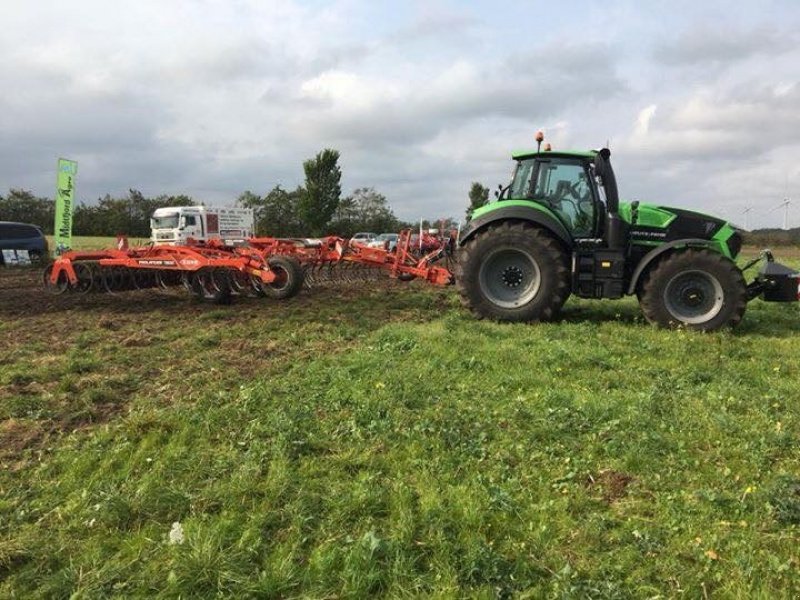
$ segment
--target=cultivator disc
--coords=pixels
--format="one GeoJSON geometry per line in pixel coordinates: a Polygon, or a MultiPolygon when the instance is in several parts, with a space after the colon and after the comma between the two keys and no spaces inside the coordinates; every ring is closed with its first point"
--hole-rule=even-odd
{"type": "Polygon", "coordinates": [[[42,279],[45,290],[49,293],[55,295],[63,294],[65,292],[70,288],[70,283],[66,274],[62,270],[58,275],[55,281],[52,280],[52,276],[54,265],[50,264],[43,270],[42,279]]]}

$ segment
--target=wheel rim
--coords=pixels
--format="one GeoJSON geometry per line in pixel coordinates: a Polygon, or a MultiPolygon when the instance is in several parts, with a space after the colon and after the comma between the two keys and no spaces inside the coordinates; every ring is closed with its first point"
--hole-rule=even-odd
{"type": "Polygon", "coordinates": [[[693,270],[682,272],[674,276],[668,283],[664,292],[665,305],[670,315],[677,320],[687,324],[700,324],[711,320],[720,313],[724,304],[724,292],[721,284],[716,277],[704,271],[693,270]]]}
{"type": "Polygon", "coordinates": [[[485,259],[481,265],[479,273],[479,282],[482,293],[489,301],[502,308],[516,308],[527,303],[537,295],[541,285],[541,272],[537,261],[526,251],[513,248],[502,248],[494,251],[485,259]]]}
{"type": "Polygon", "coordinates": [[[289,283],[289,276],[287,271],[280,265],[271,265],[270,268],[275,274],[275,279],[267,285],[275,290],[282,290],[288,287],[289,283]]]}

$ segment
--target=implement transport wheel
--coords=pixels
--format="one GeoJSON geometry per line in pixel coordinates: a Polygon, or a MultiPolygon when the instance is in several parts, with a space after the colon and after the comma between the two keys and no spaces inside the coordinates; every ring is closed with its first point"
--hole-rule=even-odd
{"type": "Polygon", "coordinates": [[[491,225],[463,244],[455,267],[456,282],[463,304],[478,317],[510,322],[531,321],[545,321],[554,318],[570,294],[570,279],[569,257],[560,244],[544,230],[530,223],[510,220],[491,225]]]}
{"type": "Polygon", "coordinates": [[[719,253],[703,249],[687,249],[668,256],[649,271],[641,286],[639,296],[641,307],[648,321],[662,327],[675,327],[680,326],[703,331],[714,331],[724,327],[737,325],[743,317],[746,307],[746,284],[741,272],[734,262],[719,253]]]}
{"type": "Polygon", "coordinates": [[[297,260],[292,257],[277,255],[269,258],[267,262],[270,268],[276,274],[276,279],[272,282],[268,284],[263,284],[259,287],[267,297],[278,299],[283,299],[295,296],[300,290],[304,281],[304,275],[303,268],[297,260]]]}

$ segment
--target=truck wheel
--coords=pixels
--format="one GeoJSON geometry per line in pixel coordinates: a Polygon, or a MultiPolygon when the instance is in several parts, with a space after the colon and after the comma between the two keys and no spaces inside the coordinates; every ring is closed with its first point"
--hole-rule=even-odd
{"type": "Polygon", "coordinates": [[[462,245],[456,267],[456,281],[463,304],[479,318],[488,318],[500,321],[544,321],[552,319],[559,311],[570,294],[570,273],[568,256],[557,241],[542,229],[526,222],[503,221],[480,232],[462,245]]]}
{"type": "Polygon", "coordinates": [[[261,285],[261,289],[266,296],[277,299],[283,299],[292,297],[296,295],[302,287],[304,280],[304,275],[303,270],[300,264],[296,259],[286,256],[277,255],[269,258],[267,262],[270,268],[276,274],[276,279],[271,283],[261,285]]]}
{"type": "Polygon", "coordinates": [[[649,271],[639,293],[641,307],[648,321],[662,327],[683,326],[695,330],[712,331],[728,326],[735,326],[742,320],[746,307],[746,285],[740,269],[730,260],[719,253],[703,249],[688,249],[668,256],[649,271]]]}

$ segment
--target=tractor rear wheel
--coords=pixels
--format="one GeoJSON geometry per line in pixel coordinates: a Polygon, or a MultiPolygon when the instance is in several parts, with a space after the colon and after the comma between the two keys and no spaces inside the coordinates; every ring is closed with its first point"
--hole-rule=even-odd
{"type": "Polygon", "coordinates": [[[660,261],[647,275],[641,287],[639,295],[641,307],[648,321],[663,327],[674,327],[681,326],[695,330],[710,331],[737,325],[743,317],[746,307],[746,284],[741,272],[734,262],[719,253],[703,249],[689,249],[673,254],[660,261]]]}
{"type": "Polygon", "coordinates": [[[456,281],[463,304],[478,317],[510,322],[531,321],[545,321],[554,318],[570,294],[569,278],[570,274],[568,255],[557,241],[543,229],[526,222],[505,221],[490,226],[478,233],[461,247],[456,267],[456,281]]]}
{"type": "Polygon", "coordinates": [[[292,297],[298,293],[302,286],[304,281],[304,274],[303,269],[299,262],[295,259],[287,256],[276,255],[268,258],[268,264],[270,268],[276,275],[276,279],[272,282],[268,284],[262,284],[260,288],[266,296],[277,299],[283,299],[292,297]]]}

